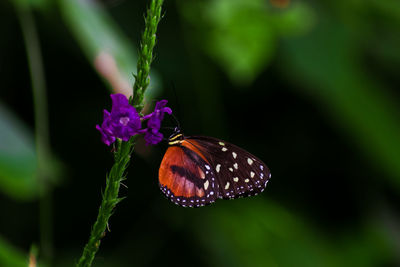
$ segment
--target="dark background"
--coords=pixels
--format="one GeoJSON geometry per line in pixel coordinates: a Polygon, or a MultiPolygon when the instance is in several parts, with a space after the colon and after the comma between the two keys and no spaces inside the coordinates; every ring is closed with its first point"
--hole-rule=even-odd
{"type": "MultiPolygon", "coordinates": [[[[204,208],[186,210],[166,200],[158,188],[157,174],[166,144],[150,147],[139,141],[120,194],[124,199],[117,207],[110,221],[110,231],[103,240],[93,266],[396,266],[400,264],[400,219],[399,215],[400,163],[399,71],[400,63],[400,5],[398,1],[313,1],[210,0],[206,1],[167,1],[164,5],[164,16],[160,24],[147,102],[152,105],[155,100],[167,98],[186,135],[208,135],[232,142],[262,159],[271,168],[272,178],[265,192],[258,197],[219,202],[204,208]]],[[[95,25],[90,16],[97,16],[117,37],[116,42],[127,44],[116,59],[122,76],[132,84],[137,48],[144,28],[143,15],[150,1],[93,1],[87,10],[80,11],[79,1],[45,1],[21,1],[0,2],[0,103],[1,107],[0,142],[0,251],[0,266],[22,266],[33,244],[40,261],[50,266],[72,266],[79,258],[96,216],[106,175],[113,163],[110,148],[102,144],[94,125],[101,123],[103,109],[111,109],[109,94],[118,90],[94,68],[94,57],[109,43],[100,41],[107,35],[103,24],[95,25]],[[45,183],[47,193],[40,199],[40,181],[37,176],[34,136],[35,123],[32,87],[26,50],[27,43],[21,30],[21,21],[26,14],[32,15],[40,42],[48,99],[49,140],[51,156],[45,166],[51,175],[45,183]],[[40,205],[50,204],[50,228],[40,231],[40,205]],[[51,250],[42,249],[41,234],[49,237],[51,250]],[[27,157],[14,152],[26,142],[27,157]],[[77,33],[85,24],[93,36],[77,33]],[[16,179],[23,181],[14,186],[16,179]]],[[[175,126],[177,122],[170,117],[162,123],[166,126],[175,126]]]]}

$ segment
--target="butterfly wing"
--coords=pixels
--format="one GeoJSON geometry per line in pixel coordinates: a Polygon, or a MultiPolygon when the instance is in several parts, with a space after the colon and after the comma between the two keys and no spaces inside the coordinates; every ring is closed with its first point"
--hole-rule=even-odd
{"type": "Polygon", "coordinates": [[[205,157],[215,173],[219,187],[219,198],[229,199],[248,196],[256,195],[262,192],[265,188],[271,176],[269,168],[259,159],[253,155],[237,146],[225,141],[210,137],[198,136],[186,137],[187,142],[195,143],[197,147],[205,157]]]}
{"type": "Polygon", "coordinates": [[[170,146],[167,150],[162,161],[159,171],[159,185],[162,192],[173,202],[178,205],[185,207],[200,207],[212,203],[217,199],[219,191],[214,172],[212,169],[210,164],[201,152],[191,143],[184,141],[177,145],[170,146]]]}

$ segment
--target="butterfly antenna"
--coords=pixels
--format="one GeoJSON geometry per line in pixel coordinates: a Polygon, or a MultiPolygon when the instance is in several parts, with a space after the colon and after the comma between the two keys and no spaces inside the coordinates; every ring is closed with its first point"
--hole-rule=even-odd
{"type": "Polygon", "coordinates": [[[180,107],[178,99],[177,91],[175,85],[173,81],[171,81],[171,84],[172,90],[174,94],[176,104],[177,110],[178,117],[181,113],[180,112],[180,107]]]}
{"type": "Polygon", "coordinates": [[[179,121],[176,116],[172,113],[171,114],[172,116],[175,120],[178,126],[177,127],[179,129],[176,129],[176,127],[175,126],[175,131],[176,130],[179,130],[180,132],[181,128],[179,121]]]}
{"type": "Polygon", "coordinates": [[[163,126],[160,128],[170,130],[174,130],[176,127],[163,126]]]}
{"type": "MultiPolygon", "coordinates": [[[[173,93],[174,93],[176,108],[178,116],[181,114],[180,109],[179,101],[178,100],[178,96],[177,92],[176,87],[173,81],[171,81],[171,85],[173,93]]],[[[174,118],[178,126],[179,131],[181,128],[180,124],[177,118],[173,113],[172,115],[174,118]]]]}

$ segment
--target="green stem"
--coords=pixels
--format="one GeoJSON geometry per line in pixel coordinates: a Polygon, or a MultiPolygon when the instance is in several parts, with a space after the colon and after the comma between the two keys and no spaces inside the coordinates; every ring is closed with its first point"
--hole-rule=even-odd
{"type": "Polygon", "coordinates": [[[156,36],[157,26],[161,18],[161,12],[163,0],[153,0],[148,10],[147,15],[145,19],[145,30],[142,36],[142,40],[140,46],[140,51],[138,59],[137,70],[137,75],[135,75],[135,82],[133,92],[134,90],[133,98],[131,104],[139,111],[143,109],[144,103],[143,104],[145,90],[146,90],[150,82],[150,78],[149,73],[151,64],[153,60],[153,49],[155,45],[156,41],[156,36]]]}
{"type": "MultiPolygon", "coordinates": [[[[114,156],[114,164],[106,179],[106,186],[97,218],[92,228],[88,243],[84,248],[83,253],[77,265],[79,267],[83,267],[91,266],[95,256],[100,246],[101,238],[105,235],[109,219],[112,214],[115,207],[122,199],[118,197],[121,181],[125,179],[125,172],[131,158],[131,154],[133,150],[135,137],[128,142],[117,141],[117,147],[114,156]]],[[[161,9],[163,0],[152,0],[145,19],[145,30],[142,37],[141,46],[137,67],[138,72],[133,89],[134,96],[131,100],[131,104],[139,111],[143,108],[144,93],[150,82],[149,76],[150,66],[153,59],[153,49],[155,45],[157,27],[161,17],[161,9]]]]}
{"type": "Polygon", "coordinates": [[[39,205],[40,245],[41,253],[43,257],[43,262],[50,264],[53,252],[52,235],[53,231],[52,224],[52,197],[50,185],[48,181],[49,169],[48,163],[51,153],[49,142],[49,133],[46,85],[45,80],[45,75],[40,47],[40,41],[37,32],[34,18],[28,4],[24,7],[16,5],[25,45],[30,74],[32,87],[34,112],[35,128],[35,138],[37,158],[37,176],[40,194],[39,205]]]}
{"type": "Polygon", "coordinates": [[[97,219],[93,226],[89,240],[84,249],[82,256],[76,266],[91,266],[94,257],[100,246],[101,238],[105,235],[108,221],[117,203],[122,200],[118,196],[121,181],[124,180],[124,173],[130,160],[130,156],[133,146],[133,141],[125,142],[118,140],[116,150],[114,157],[115,162],[106,179],[106,187],[103,196],[97,219]]]}

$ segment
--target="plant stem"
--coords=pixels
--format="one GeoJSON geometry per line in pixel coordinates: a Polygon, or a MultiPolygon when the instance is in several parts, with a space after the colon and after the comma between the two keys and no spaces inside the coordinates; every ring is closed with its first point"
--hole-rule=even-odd
{"type": "Polygon", "coordinates": [[[143,109],[144,104],[143,102],[145,90],[146,90],[150,82],[150,78],[149,74],[150,70],[150,66],[153,60],[153,49],[155,45],[156,41],[156,36],[157,26],[161,18],[161,12],[163,0],[153,0],[148,10],[147,15],[145,19],[145,31],[143,32],[142,39],[140,46],[140,51],[138,59],[137,70],[137,75],[135,75],[135,79],[134,90],[133,98],[131,104],[139,111],[143,109]]]}
{"type": "MultiPolygon", "coordinates": [[[[97,219],[92,228],[88,243],[84,248],[83,253],[77,265],[79,267],[83,267],[91,266],[96,253],[100,247],[101,238],[105,235],[109,219],[112,214],[116,204],[122,200],[118,196],[121,181],[125,179],[125,172],[131,157],[135,140],[134,136],[129,142],[123,142],[117,139],[117,147],[114,153],[114,163],[106,179],[106,187],[104,192],[97,219]]],[[[149,84],[150,80],[149,76],[150,66],[153,59],[153,49],[155,45],[157,27],[161,17],[161,7],[164,0],[152,0],[145,19],[145,30],[142,37],[141,46],[137,67],[137,73],[133,91],[134,96],[131,100],[131,104],[138,110],[142,110],[143,106],[144,94],[149,84]]]]}
{"type": "Polygon", "coordinates": [[[51,175],[48,164],[51,153],[49,142],[49,135],[47,98],[44,67],[43,66],[39,37],[37,32],[34,18],[29,5],[22,6],[16,5],[25,45],[31,80],[32,88],[35,126],[35,138],[37,158],[37,176],[40,196],[39,203],[40,250],[43,257],[43,261],[51,266],[51,260],[53,252],[52,235],[53,231],[52,222],[52,198],[51,187],[49,181],[49,175],[51,175]]]}
{"type": "Polygon", "coordinates": [[[133,146],[133,141],[125,142],[118,140],[116,150],[114,157],[115,162],[106,178],[106,187],[103,196],[97,219],[93,226],[89,240],[84,249],[82,256],[76,266],[91,266],[93,260],[97,251],[98,251],[100,245],[101,239],[104,235],[107,227],[108,221],[117,203],[122,200],[118,196],[121,181],[124,180],[124,173],[130,160],[130,156],[133,146]]]}

